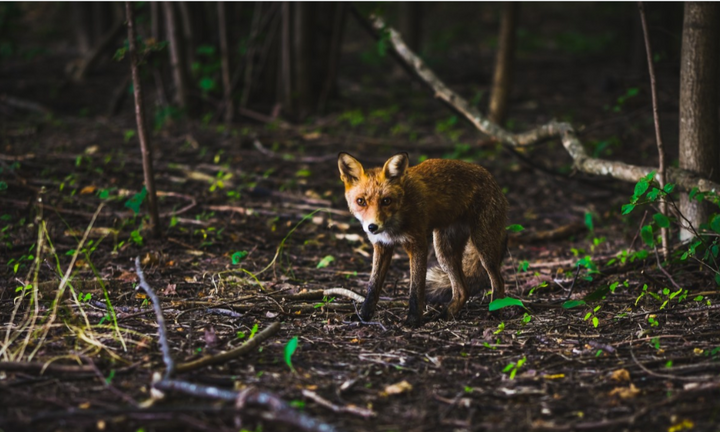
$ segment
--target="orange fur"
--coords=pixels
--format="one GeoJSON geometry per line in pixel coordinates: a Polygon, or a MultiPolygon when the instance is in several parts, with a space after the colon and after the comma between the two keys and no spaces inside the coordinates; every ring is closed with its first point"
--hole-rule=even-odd
{"type": "Polygon", "coordinates": [[[495,298],[504,297],[504,283],[499,269],[505,251],[507,202],[500,188],[488,171],[477,165],[455,160],[432,159],[410,168],[407,154],[403,153],[391,157],[382,168],[375,168],[365,171],[360,162],[347,153],[339,153],[338,162],[341,178],[345,185],[345,195],[351,212],[360,220],[374,247],[373,268],[368,287],[368,293],[360,315],[363,320],[369,320],[373,314],[395,245],[402,245],[409,255],[411,272],[408,324],[416,326],[421,324],[425,301],[425,292],[429,238],[432,233],[435,250],[441,270],[430,270],[432,289],[452,288],[452,298],[446,310],[447,315],[455,316],[470,296],[467,279],[474,281],[485,276],[489,278],[495,298]],[[442,288],[436,283],[445,284],[442,288]]]}

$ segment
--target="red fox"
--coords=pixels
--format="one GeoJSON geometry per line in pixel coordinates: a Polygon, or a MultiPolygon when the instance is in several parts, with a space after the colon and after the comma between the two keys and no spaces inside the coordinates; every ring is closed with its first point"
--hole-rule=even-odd
{"type": "Polygon", "coordinates": [[[435,295],[452,288],[452,299],[441,316],[451,318],[457,315],[469,297],[468,281],[476,282],[489,277],[493,298],[504,298],[504,283],[501,271],[501,264],[507,245],[506,225],[508,203],[496,181],[485,168],[470,163],[454,160],[430,159],[410,168],[407,153],[399,153],[387,160],[383,167],[365,170],[359,161],[344,151],[338,155],[338,165],[350,211],[361,223],[374,247],[373,264],[366,297],[359,316],[365,322],[372,318],[389,266],[395,245],[402,245],[410,257],[410,277],[409,310],[406,324],[413,327],[421,326],[425,300],[426,277],[435,295]],[[435,251],[440,267],[427,272],[427,264],[430,234],[432,234],[435,251]]]}

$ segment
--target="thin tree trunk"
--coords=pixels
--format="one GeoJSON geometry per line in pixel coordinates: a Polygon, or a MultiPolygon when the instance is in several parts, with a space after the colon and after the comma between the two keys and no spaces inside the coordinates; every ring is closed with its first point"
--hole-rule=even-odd
{"type": "Polygon", "coordinates": [[[161,237],[161,232],[159,222],[152,156],[152,147],[146,129],[144,108],[142,90],[138,67],[138,62],[135,36],[134,19],[132,6],[132,2],[126,2],[126,9],[128,30],[129,50],[134,92],[136,121],[138,130],[138,134],[142,155],[144,176],[153,235],[156,239],[161,237]]]}
{"type": "Polygon", "coordinates": [[[166,27],[169,44],[170,60],[175,88],[175,102],[180,108],[184,109],[188,107],[187,83],[188,81],[184,53],[178,28],[176,15],[173,2],[166,2],[162,4],[164,9],[166,21],[166,27]]]}
{"type": "Polygon", "coordinates": [[[226,23],[226,17],[225,2],[219,1],[217,4],[217,8],[219,28],[219,35],[221,55],[221,61],[222,75],[224,95],[225,123],[229,126],[233,119],[234,111],[232,96],[232,88],[230,76],[229,51],[226,23]]]}
{"type": "MultiPolygon", "coordinates": [[[[646,49],[648,69],[650,78],[652,102],[653,108],[653,115],[658,153],[658,169],[657,176],[660,189],[663,189],[666,183],[666,171],[665,152],[661,134],[658,106],[656,82],[652,57],[652,50],[647,25],[643,3],[638,2],[640,16],[646,49]]],[[[664,259],[667,260],[669,255],[669,249],[668,228],[661,228],[661,233],[662,251],[664,259]]],[[[667,216],[667,202],[663,199],[660,203],[660,211],[663,215],[667,216]]]]}
{"type": "Polygon", "coordinates": [[[423,4],[419,2],[406,2],[399,2],[399,30],[407,44],[414,52],[421,52],[422,22],[423,17],[422,10],[423,4]]]}
{"type": "Polygon", "coordinates": [[[292,93],[293,89],[292,82],[292,73],[291,64],[292,58],[291,53],[292,49],[291,40],[291,2],[283,2],[282,9],[282,28],[281,51],[281,90],[282,100],[286,110],[292,111],[293,105],[292,93]]]}
{"type": "Polygon", "coordinates": [[[90,20],[89,16],[90,12],[88,3],[74,2],[71,5],[73,13],[74,26],[79,50],[81,55],[85,55],[91,50],[91,42],[92,36],[90,32],[90,20]]]}
{"type": "Polygon", "coordinates": [[[507,2],[504,6],[500,25],[498,49],[496,60],[493,82],[489,106],[489,119],[495,123],[500,125],[504,124],[507,116],[507,112],[508,102],[512,84],[512,79],[514,72],[514,63],[516,39],[516,30],[520,4],[516,2],[507,2]]]}
{"type": "Polygon", "coordinates": [[[180,12],[180,22],[182,25],[182,38],[184,41],[183,45],[186,55],[185,57],[187,62],[187,69],[191,70],[192,66],[195,61],[197,33],[193,23],[193,18],[189,8],[189,3],[185,1],[175,2],[180,12]]]}
{"type": "Polygon", "coordinates": [[[346,9],[345,4],[338,2],[335,6],[333,21],[333,29],[330,37],[331,41],[328,56],[327,72],[321,93],[319,99],[318,108],[320,112],[324,111],[328,99],[335,88],[337,77],[338,66],[340,61],[346,9]]]}
{"type": "MultiPolygon", "coordinates": [[[[717,57],[718,43],[718,5],[715,3],[685,2],[681,59],[680,86],[679,162],[680,168],[695,172],[701,176],[716,181],[720,178],[720,162],[718,138],[718,101],[717,97],[718,63],[717,57]]],[[[708,219],[709,212],[705,205],[689,199],[686,194],[681,194],[680,210],[695,228],[708,219]]],[[[693,235],[692,230],[683,229],[680,236],[683,241],[690,239],[693,235]]]]}
{"type": "Polygon", "coordinates": [[[303,1],[293,3],[294,11],[294,42],[293,46],[294,62],[294,76],[295,80],[294,85],[296,100],[294,114],[298,119],[302,119],[306,117],[313,108],[312,63],[312,36],[311,12],[310,8],[315,5],[303,1]]]}
{"type": "Polygon", "coordinates": [[[159,9],[161,3],[153,1],[154,2],[150,2],[151,18],[151,36],[156,42],[160,40],[160,14],[159,9]]]}
{"type": "Polygon", "coordinates": [[[255,60],[255,53],[257,50],[257,39],[262,11],[262,2],[257,2],[254,9],[249,42],[249,47],[245,58],[243,87],[240,102],[240,107],[245,108],[247,106],[252,84],[252,78],[255,60]]]}

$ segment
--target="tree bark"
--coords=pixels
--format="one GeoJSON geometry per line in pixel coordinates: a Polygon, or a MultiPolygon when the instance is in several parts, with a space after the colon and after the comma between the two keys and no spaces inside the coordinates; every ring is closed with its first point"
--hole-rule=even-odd
{"type": "Polygon", "coordinates": [[[175,6],[173,2],[164,2],[163,6],[165,14],[167,35],[169,43],[170,60],[174,84],[175,84],[175,103],[181,108],[185,110],[188,106],[187,82],[188,82],[184,52],[178,27],[178,21],[176,15],[175,6]]]}
{"type": "Polygon", "coordinates": [[[281,14],[282,18],[281,57],[280,61],[281,75],[280,91],[281,99],[286,110],[292,111],[293,104],[292,91],[293,93],[292,76],[292,53],[291,30],[291,2],[283,2],[281,14]]]}
{"type": "Polygon", "coordinates": [[[422,13],[423,4],[419,2],[399,2],[399,20],[398,24],[399,30],[408,46],[413,50],[417,52],[421,51],[422,25],[423,14],[422,13]]]}
{"type": "Polygon", "coordinates": [[[516,39],[516,32],[520,3],[516,2],[507,2],[504,6],[500,26],[498,48],[489,107],[489,119],[495,123],[501,125],[506,121],[508,102],[512,84],[512,79],[514,72],[514,63],[516,39]]]}
{"type": "Polygon", "coordinates": [[[144,176],[153,235],[156,238],[161,238],[161,232],[159,222],[152,156],[152,146],[148,136],[145,121],[145,117],[141,82],[139,74],[137,50],[136,46],[134,16],[131,2],[125,2],[126,9],[128,30],[129,52],[134,91],[136,120],[142,156],[144,176]]]}
{"type": "MultiPolygon", "coordinates": [[[[679,157],[680,168],[687,170],[714,181],[720,180],[720,145],[718,141],[718,98],[717,94],[718,66],[717,52],[718,48],[718,5],[713,3],[689,2],[685,4],[682,41],[680,90],[679,157]]],[[[708,219],[709,213],[706,204],[689,200],[687,195],[683,194],[680,201],[680,210],[695,228],[708,219]]],[[[680,235],[682,241],[690,239],[693,235],[691,230],[683,229],[680,235]]]]}
{"type": "Polygon", "coordinates": [[[217,4],[218,21],[219,25],[219,34],[221,57],[221,63],[223,86],[225,115],[224,116],[226,125],[229,126],[233,119],[234,111],[232,96],[232,88],[230,76],[230,66],[229,55],[228,38],[226,24],[226,19],[225,2],[219,1],[217,4]]]}
{"type": "Polygon", "coordinates": [[[332,30],[329,36],[330,42],[326,75],[319,98],[318,109],[321,112],[325,110],[325,107],[330,96],[335,91],[337,78],[337,72],[340,61],[342,44],[345,22],[346,6],[342,3],[338,3],[334,5],[333,18],[332,20],[333,24],[332,30]]]}

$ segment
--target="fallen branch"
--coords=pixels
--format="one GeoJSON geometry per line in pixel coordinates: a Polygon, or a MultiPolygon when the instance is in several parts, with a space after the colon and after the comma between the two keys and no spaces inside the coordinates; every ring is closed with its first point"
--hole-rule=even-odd
{"type": "Polygon", "coordinates": [[[186,372],[211,365],[225,362],[236,358],[249,352],[254,349],[263,342],[278,332],[281,326],[279,322],[274,322],[270,326],[258,333],[251,339],[247,341],[240,346],[231,350],[215,355],[208,355],[187,363],[182,363],[176,366],[176,372],[186,372]]]}
{"type": "MultiPolygon", "coordinates": [[[[621,180],[634,183],[658,168],[626,164],[619,161],[612,161],[589,156],[570,124],[561,122],[553,121],[528,131],[516,134],[508,131],[487,119],[480,111],[442,82],[406,44],[396,30],[386,25],[382,18],[373,15],[369,22],[353,7],[353,14],[368,31],[378,39],[385,34],[389,36],[389,41],[394,53],[406,67],[410,68],[422,81],[434,91],[435,97],[443,101],[452,109],[467,119],[482,133],[505,145],[512,147],[529,146],[545,140],[559,138],[566,150],[572,158],[575,169],[584,173],[608,176],[621,180]]],[[[688,191],[695,187],[704,192],[720,192],[720,184],[701,177],[692,172],[672,167],[668,167],[666,180],[688,191]]],[[[660,181],[657,172],[655,178],[660,181]]]]}
{"type": "MultiPolygon", "coordinates": [[[[261,416],[268,420],[286,423],[308,432],[335,432],[335,428],[297,411],[277,396],[270,393],[251,388],[238,392],[172,379],[174,372],[179,369],[171,356],[164,319],[159,299],[152,288],[146,282],[140,263],[140,258],[136,256],[135,263],[136,271],[140,281],[139,286],[145,291],[152,302],[158,324],[158,335],[166,370],[164,376],[153,383],[153,388],[157,390],[172,390],[200,397],[226,400],[235,402],[235,408],[240,412],[247,406],[257,406],[266,410],[261,416]]],[[[278,331],[281,324],[275,323],[263,331],[264,339],[278,331]]],[[[261,342],[259,333],[255,338],[242,346],[238,350],[246,346],[248,351],[261,342]],[[254,339],[258,339],[253,345],[249,346],[254,339]]]]}
{"type": "Polygon", "coordinates": [[[375,412],[371,410],[360,407],[352,406],[338,406],[323,398],[316,393],[307,389],[303,389],[302,392],[303,396],[337,413],[347,413],[360,416],[360,417],[367,418],[376,416],[375,412]]]}

